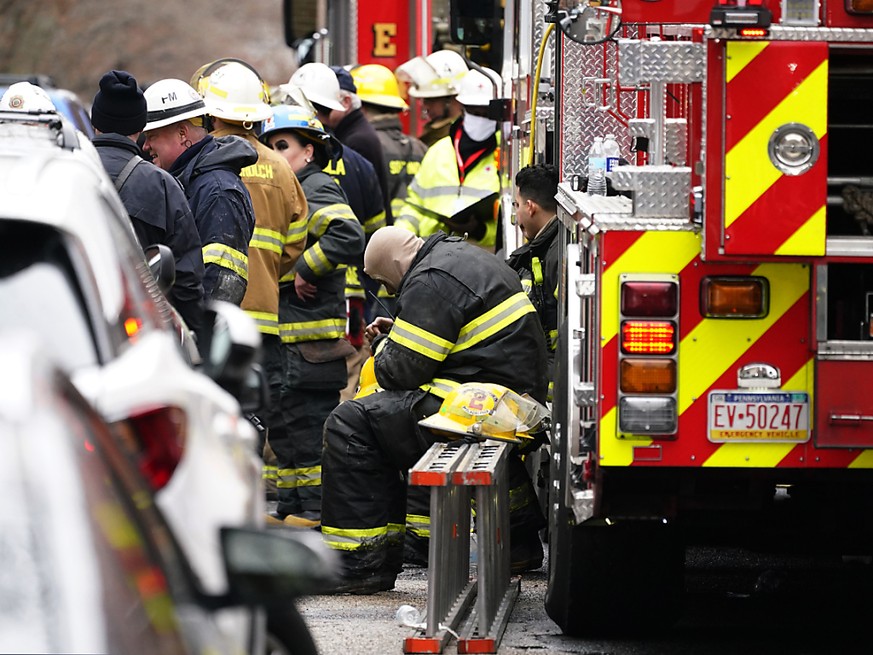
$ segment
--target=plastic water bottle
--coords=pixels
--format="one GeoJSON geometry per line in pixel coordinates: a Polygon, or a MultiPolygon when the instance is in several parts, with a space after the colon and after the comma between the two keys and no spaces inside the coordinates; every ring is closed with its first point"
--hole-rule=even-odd
{"type": "Polygon", "coordinates": [[[607,173],[615,169],[619,164],[622,154],[614,135],[610,134],[607,134],[603,142],[604,155],[606,159],[606,165],[605,169],[607,173]]]}
{"type": "Polygon", "coordinates": [[[417,628],[422,624],[420,611],[408,604],[404,604],[399,606],[396,612],[395,617],[396,622],[400,625],[417,628]]]}
{"type": "Polygon", "coordinates": [[[602,137],[595,137],[588,155],[588,184],[587,191],[589,195],[606,195],[606,180],[605,176],[606,160],[604,152],[602,137]]]}

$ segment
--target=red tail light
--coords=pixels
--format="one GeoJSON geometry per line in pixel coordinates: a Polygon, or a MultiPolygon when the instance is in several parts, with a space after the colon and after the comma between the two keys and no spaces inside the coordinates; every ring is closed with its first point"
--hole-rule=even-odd
{"type": "Polygon", "coordinates": [[[139,466],[141,472],[147,481],[155,491],[164,487],[170,479],[183,454],[186,437],[187,418],[183,410],[176,407],[161,407],[131,416],[128,420],[118,426],[139,466]]]}
{"type": "Polygon", "coordinates": [[[621,325],[621,349],[623,353],[628,354],[663,355],[672,354],[676,347],[676,327],[674,323],[667,321],[624,321],[621,325]]]}
{"type": "Polygon", "coordinates": [[[671,318],[677,313],[679,300],[678,285],[671,281],[653,281],[635,280],[624,282],[621,286],[621,305],[620,310],[623,315],[630,317],[660,317],[671,318]]]}

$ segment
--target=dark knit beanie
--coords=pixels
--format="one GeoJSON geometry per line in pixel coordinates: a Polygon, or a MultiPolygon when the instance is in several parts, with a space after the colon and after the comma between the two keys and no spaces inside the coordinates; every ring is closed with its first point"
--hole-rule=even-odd
{"type": "Polygon", "coordinates": [[[348,70],[340,66],[334,65],[330,67],[337,77],[340,89],[353,93],[357,93],[356,86],[352,77],[348,70]]]}
{"type": "Polygon", "coordinates": [[[142,131],[147,121],[147,107],[145,98],[134,77],[125,71],[111,70],[100,79],[100,89],[94,97],[91,112],[91,122],[96,129],[104,133],[115,133],[123,135],[130,135],[142,131]]]}

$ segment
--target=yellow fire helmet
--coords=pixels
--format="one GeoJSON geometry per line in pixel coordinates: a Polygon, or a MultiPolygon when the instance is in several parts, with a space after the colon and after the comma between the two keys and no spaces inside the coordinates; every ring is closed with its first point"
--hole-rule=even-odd
{"type": "Polygon", "coordinates": [[[354,399],[362,398],[382,390],[379,386],[375,374],[374,363],[374,359],[371,355],[364,363],[361,369],[359,376],[358,388],[356,393],[354,399]]]}
{"type": "Polygon", "coordinates": [[[452,435],[471,436],[483,439],[487,438],[518,443],[531,437],[530,433],[538,430],[550,414],[547,408],[526,395],[520,395],[501,385],[490,383],[465,383],[449,393],[440,408],[439,412],[419,421],[419,425],[432,430],[452,435]]]}

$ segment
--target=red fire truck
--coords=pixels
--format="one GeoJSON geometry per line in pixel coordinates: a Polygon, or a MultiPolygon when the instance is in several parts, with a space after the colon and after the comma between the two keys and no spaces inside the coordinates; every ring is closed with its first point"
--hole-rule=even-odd
{"type": "MultiPolygon", "coordinates": [[[[506,63],[502,72],[513,119],[504,125],[504,180],[528,163],[549,162],[560,167],[559,218],[564,228],[564,278],[559,288],[561,330],[552,425],[548,612],[566,633],[638,629],[667,624],[681,614],[685,547],[690,544],[732,545],[777,551],[817,550],[837,555],[873,553],[873,198],[873,3],[868,0],[631,0],[576,1],[494,0],[490,8],[504,7],[499,34],[506,63]],[[602,197],[586,193],[587,153],[594,138],[614,133],[628,163],[609,172],[611,192],[602,197]]],[[[464,40],[455,27],[491,11],[481,3],[452,3],[453,37],[464,40]]]]}

